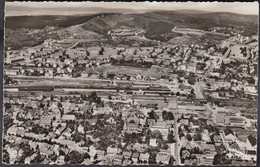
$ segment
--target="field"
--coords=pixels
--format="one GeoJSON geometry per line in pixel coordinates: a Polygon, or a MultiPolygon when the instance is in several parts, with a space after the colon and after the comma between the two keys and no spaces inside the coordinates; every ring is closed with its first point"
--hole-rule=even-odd
{"type": "Polygon", "coordinates": [[[86,73],[98,73],[96,72],[103,74],[101,73],[107,72],[108,74],[110,73],[114,74],[123,75],[136,76],[139,72],[139,74],[143,74],[147,72],[149,70],[146,68],[141,68],[126,66],[106,66],[102,65],[104,66],[95,67],[94,70],[91,68],[88,69],[83,72],[86,73]]]}

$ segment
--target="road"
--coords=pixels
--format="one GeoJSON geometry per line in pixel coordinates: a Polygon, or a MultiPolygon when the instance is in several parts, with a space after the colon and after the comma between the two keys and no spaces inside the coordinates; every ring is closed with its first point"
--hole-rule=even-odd
{"type": "Polygon", "coordinates": [[[180,155],[179,153],[180,151],[179,145],[180,145],[179,141],[178,128],[177,119],[175,116],[175,121],[174,125],[175,131],[175,138],[176,142],[175,149],[175,157],[174,155],[176,162],[175,160],[175,165],[180,165],[180,161],[181,163],[180,158],[179,154],[180,155]]]}
{"type": "Polygon", "coordinates": [[[192,86],[194,90],[194,92],[196,96],[197,99],[205,99],[205,98],[202,93],[201,90],[201,86],[200,88],[201,82],[196,82],[196,84],[192,86]]]}

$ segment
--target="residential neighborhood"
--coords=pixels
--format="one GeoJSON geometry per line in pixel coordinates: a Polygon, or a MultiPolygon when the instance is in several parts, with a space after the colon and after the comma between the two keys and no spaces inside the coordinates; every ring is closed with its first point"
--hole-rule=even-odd
{"type": "MultiPolygon", "coordinates": [[[[227,38],[218,44],[201,43],[185,44],[181,43],[177,44],[158,42],[156,46],[145,46],[142,42],[131,44],[120,44],[106,43],[101,40],[97,43],[69,38],[63,40],[49,39],[40,44],[33,47],[25,47],[21,49],[6,49],[4,57],[3,124],[3,164],[36,164],[129,165],[187,165],[194,166],[229,165],[233,166],[242,165],[250,166],[256,164],[257,158],[257,118],[258,94],[257,90],[258,78],[258,35],[245,36],[241,30],[228,28],[223,26],[203,30],[175,27],[171,31],[177,33],[187,34],[206,33],[223,36],[227,38]]],[[[114,40],[122,38],[140,39],[145,40],[146,31],[139,27],[133,29],[123,25],[104,33],[114,40]]]]}

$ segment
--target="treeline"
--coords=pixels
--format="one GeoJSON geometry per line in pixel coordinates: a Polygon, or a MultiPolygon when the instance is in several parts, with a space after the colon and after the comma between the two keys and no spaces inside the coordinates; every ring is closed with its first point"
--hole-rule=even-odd
{"type": "Polygon", "coordinates": [[[95,15],[77,16],[14,16],[6,17],[6,28],[11,29],[25,28],[28,29],[42,29],[46,27],[46,26],[63,27],[69,27],[74,25],[81,24],[88,21],[89,20],[98,16],[102,14],[93,14],[95,15]]]}

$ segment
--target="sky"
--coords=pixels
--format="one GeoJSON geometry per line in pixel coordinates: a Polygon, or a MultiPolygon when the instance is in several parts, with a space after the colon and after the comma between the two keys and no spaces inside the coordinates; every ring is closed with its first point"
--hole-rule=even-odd
{"type": "Polygon", "coordinates": [[[110,9],[128,9],[136,11],[162,10],[198,10],[216,12],[229,12],[241,14],[258,15],[258,9],[259,9],[257,1],[253,2],[199,2],[139,2],[92,2],[87,1],[83,2],[5,2],[6,7],[5,12],[6,16],[19,15],[39,15],[46,14],[50,15],[54,14],[58,14],[62,15],[67,14],[74,14],[95,13],[95,11],[87,9],[99,7],[110,9]],[[86,8],[86,10],[78,10],[77,12],[76,8],[86,8]]]}

